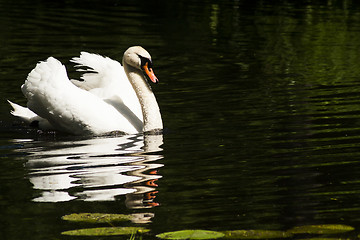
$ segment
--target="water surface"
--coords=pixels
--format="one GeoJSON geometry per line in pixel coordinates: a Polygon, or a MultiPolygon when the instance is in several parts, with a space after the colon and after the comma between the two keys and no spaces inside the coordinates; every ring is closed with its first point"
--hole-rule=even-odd
{"type": "Polygon", "coordinates": [[[188,1],[152,2],[134,1],[126,3],[121,1],[51,2],[37,1],[30,5],[22,1],[1,1],[0,70],[0,211],[1,235],[8,239],[21,239],[61,238],[60,232],[80,227],[60,220],[62,215],[78,212],[95,212],[139,214],[138,221],[125,224],[133,226],[142,225],[151,229],[153,234],[185,228],[219,230],[252,229],[285,230],[298,226],[313,224],[346,224],[356,228],[350,235],[353,239],[359,232],[359,183],[360,86],[359,81],[360,7],[355,1],[307,1],[295,3],[287,1],[277,4],[267,1],[188,1]],[[42,133],[24,126],[10,115],[6,98],[21,104],[27,104],[19,88],[35,63],[52,55],[62,61],[69,70],[69,75],[76,77],[69,59],[83,51],[95,52],[120,60],[123,51],[131,45],[142,45],[152,54],[155,72],[161,83],[153,87],[160,106],[165,127],[164,135],[153,136],[141,135],[101,137],[78,137],[55,133],[42,133]]]}

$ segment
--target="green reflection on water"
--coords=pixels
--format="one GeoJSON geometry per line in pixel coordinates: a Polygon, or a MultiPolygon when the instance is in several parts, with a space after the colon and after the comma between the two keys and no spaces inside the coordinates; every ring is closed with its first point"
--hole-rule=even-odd
{"type": "MultiPolygon", "coordinates": [[[[4,100],[0,104],[0,110],[10,123],[9,108],[5,100],[9,98],[20,103],[26,103],[19,88],[36,62],[53,54],[68,65],[66,61],[83,50],[97,52],[120,60],[122,52],[130,45],[141,44],[152,52],[160,83],[155,89],[169,135],[165,136],[165,165],[159,191],[162,206],[157,209],[152,228],[158,232],[168,231],[172,222],[177,222],[180,228],[194,227],[224,229],[232,228],[287,229],[300,223],[329,223],[342,221],[358,224],[359,215],[357,203],[359,184],[357,180],[359,152],[359,64],[360,12],[358,3],[354,1],[298,2],[284,1],[278,4],[262,1],[205,2],[201,1],[171,1],[155,3],[137,1],[126,3],[115,1],[78,3],[71,1],[48,3],[37,1],[30,6],[23,1],[1,1],[0,23],[2,27],[0,38],[0,94],[4,100]]],[[[7,149],[2,151],[1,199],[6,227],[1,230],[10,239],[19,239],[26,231],[29,239],[39,233],[44,238],[50,238],[63,230],[54,219],[76,209],[86,210],[93,208],[117,213],[121,204],[103,203],[63,203],[61,208],[51,204],[35,204],[30,202],[31,196],[36,194],[24,177],[26,172],[21,164],[27,160],[7,149]],[[35,229],[30,220],[41,217],[35,229]],[[19,218],[23,227],[18,231],[19,218]]],[[[34,136],[24,131],[15,132],[9,123],[1,136],[4,146],[15,135],[19,137],[34,136]]]]}

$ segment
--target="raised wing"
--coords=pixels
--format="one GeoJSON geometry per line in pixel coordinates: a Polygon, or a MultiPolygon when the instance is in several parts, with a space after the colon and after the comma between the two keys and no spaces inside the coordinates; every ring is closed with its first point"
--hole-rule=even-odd
{"type": "Polygon", "coordinates": [[[91,93],[72,84],[68,78],[65,67],[59,61],[50,56],[46,61],[38,63],[35,68],[31,71],[21,89],[28,100],[27,105],[29,109],[41,117],[48,120],[51,125],[60,130],[72,133],[79,134],[89,133],[100,134],[112,131],[122,131],[126,133],[137,133],[138,131],[123,114],[99,97],[91,93]]]}
{"type": "Polygon", "coordinates": [[[108,57],[104,57],[99,55],[86,52],[81,52],[80,56],[72,59],[71,61],[77,64],[76,66],[78,71],[84,72],[81,78],[83,81],[72,80],[73,83],[80,88],[84,89],[105,100],[109,100],[108,102],[118,101],[120,99],[131,112],[136,115],[138,119],[142,122],[143,118],[141,107],[135,92],[128,79],[123,68],[119,62],[111,59],[108,57]]]}

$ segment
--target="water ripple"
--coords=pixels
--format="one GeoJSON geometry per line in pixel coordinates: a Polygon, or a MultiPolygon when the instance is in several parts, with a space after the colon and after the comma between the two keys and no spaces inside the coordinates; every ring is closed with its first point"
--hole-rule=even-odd
{"type": "Polygon", "coordinates": [[[132,208],[140,208],[156,206],[154,193],[157,186],[154,182],[161,177],[156,170],[164,165],[154,162],[164,157],[160,155],[162,140],[162,135],[136,135],[134,136],[127,136],[68,141],[58,141],[52,142],[15,140],[16,144],[24,144],[23,148],[17,151],[29,153],[25,165],[28,170],[28,179],[33,185],[33,189],[38,190],[38,195],[32,200],[38,202],[57,202],[74,200],[95,201],[112,201],[121,195],[132,194],[127,197],[126,205],[132,208]]]}

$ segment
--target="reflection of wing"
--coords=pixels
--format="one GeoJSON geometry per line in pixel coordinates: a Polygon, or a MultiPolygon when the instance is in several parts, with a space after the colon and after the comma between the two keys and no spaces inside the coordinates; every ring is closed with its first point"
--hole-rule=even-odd
{"type": "MultiPolygon", "coordinates": [[[[121,195],[135,194],[138,190],[137,186],[146,183],[144,182],[148,177],[144,174],[134,174],[145,171],[150,164],[145,164],[146,160],[154,161],[163,157],[162,156],[148,155],[144,154],[144,142],[147,142],[147,136],[139,135],[127,135],[123,136],[110,138],[97,138],[77,141],[53,142],[49,142],[49,146],[44,145],[38,146],[38,142],[21,143],[26,146],[21,150],[30,153],[26,166],[29,170],[29,181],[33,184],[33,188],[42,191],[42,195],[34,199],[34,201],[51,202],[68,201],[74,199],[89,201],[114,201],[116,196],[121,195]],[[130,186],[133,181],[136,186],[130,186]]],[[[159,151],[159,147],[162,143],[162,135],[157,135],[159,140],[157,145],[154,150],[159,151]]],[[[161,167],[161,164],[153,164],[153,166],[161,167]]],[[[154,139],[152,138],[152,145],[154,145],[154,139]]],[[[156,176],[157,179],[162,176],[156,176]]]]}

